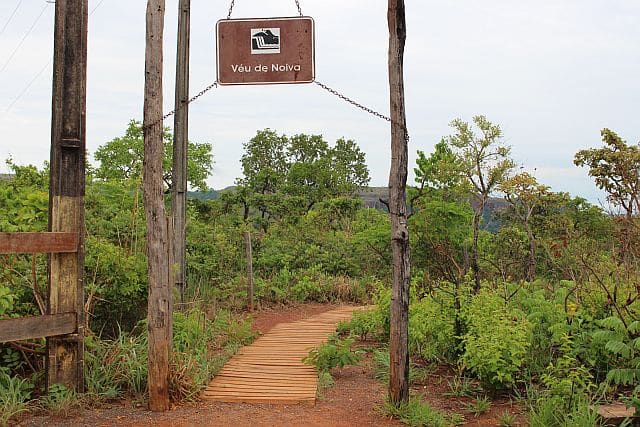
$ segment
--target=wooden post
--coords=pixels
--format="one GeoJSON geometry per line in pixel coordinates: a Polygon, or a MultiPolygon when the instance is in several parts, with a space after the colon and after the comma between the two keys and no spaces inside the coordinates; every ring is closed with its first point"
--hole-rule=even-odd
{"type": "Polygon", "coordinates": [[[78,251],[74,253],[56,253],[50,255],[48,270],[48,314],[75,313],[77,321],[74,333],[60,337],[47,339],[46,364],[47,385],[63,384],[78,391],[83,392],[83,315],[84,228],[85,156],[87,34],[87,0],[57,0],[55,6],[55,22],[50,169],[49,218],[48,230],[52,232],[67,232],[78,233],[78,251]]]}
{"type": "Polygon", "coordinates": [[[169,356],[172,333],[171,328],[171,290],[169,256],[171,252],[169,230],[164,204],[163,171],[163,131],[162,112],[163,40],[165,0],[148,0],[146,19],[144,126],[144,165],[143,188],[147,230],[147,246],[149,286],[148,293],[148,372],[149,407],[153,411],[165,411],[169,409],[169,356]]]}
{"type": "Polygon", "coordinates": [[[245,250],[246,250],[247,268],[247,307],[249,312],[253,312],[254,294],[253,272],[252,255],[252,243],[251,234],[248,230],[244,232],[245,250]]]}
{"type": "Polygon", "coordinates": [[[404,48],[406,37],[406,28],[404,0],[388,0],[389,50],[389,70],[391,126],[391,149],[392,157],[389,184],[390,194],[389,208],[391,217],[393,266],[390,323],[390,372],[389,395],[392,402],[397,405],[407,401],[409,396],[408,311],[409,302],[410,264],[409,232],[407,222],[406,188],[408,161],[408,135],[406,129],[403,71],[404,48]]]}
{"type": "Polygon", "coordinates": [[[176,69],[175,105],[174,131],[172,187],[172,210],[175,232],[174,236],[175,258],[177,265],[175,276],[175,285],[180,292],[181,303],[185,304],[186,276],[186,219],[187,185],[188,130],[189,68],[190,22],[190,0],[179,0],[178,39],[176,69]]]}

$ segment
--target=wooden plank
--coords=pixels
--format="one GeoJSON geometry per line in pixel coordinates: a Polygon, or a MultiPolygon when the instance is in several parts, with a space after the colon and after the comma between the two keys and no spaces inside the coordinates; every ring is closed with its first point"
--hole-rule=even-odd
{"type": "Polygon", "coordinates": [[[17,318],[5,320],[0,320],[0,342],[18,341],[46,337],[65,335],[74,333],[77,329],[76,313],[63,313],[61,314],[17,318]]]}
{"type": "Polygon", "coordinates": [[[203,394],[203,398],[223,402],[263,403],[282,404],[307,403],[314,404],[317,390],[317,373],[315,367],[303,364],[302,360],[312,348],[327,340],[328,335],[334,331],[338,321],[348,319],[354,309],[350,307],[325,314],[313,316],[307,320],[278,325],[251,345],[241,348],[236,356],[227,363],[209,385],[203,394]]]}
{"type": "Polygon", "coordinates": [[[19,233],[0,233],[0,253],[5,254],[16,253],[74,253],[78,251],[79,241],[79,234],[68,232],[23,232],[19,233]]]}

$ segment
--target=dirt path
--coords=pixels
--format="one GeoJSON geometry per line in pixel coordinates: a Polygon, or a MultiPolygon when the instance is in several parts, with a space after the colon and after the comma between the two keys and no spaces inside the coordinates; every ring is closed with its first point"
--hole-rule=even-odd
{"type": "MultiPolygon", "coordinates": [[[[374,379],[368,365],[371,361],[366,358],[363,366],[343,368],[334,371],[335,385],[325,392],[325,397],[314,405],[276,405],[232,404],[209,402],[202,402],[175,407],[169,412],[160,414],[148,412],[144,406],[131,402],[125,402],[114,404],[110,407],[84,411],[74,418],[60,419],[45,417],[33,417],[24,421],[21,425],[32,426],[188,426],[363,426],[400,426],[397,421],[389,420],[378,414],[375,409],[384,401],[386,392],[381,383],[374,379]]],[[[260,311],[254,315],[254,329],[261,333],[265,333],[278,323],[300,320],[339,307],[334,305],[311,304],[292,308],[260,311]]]]}

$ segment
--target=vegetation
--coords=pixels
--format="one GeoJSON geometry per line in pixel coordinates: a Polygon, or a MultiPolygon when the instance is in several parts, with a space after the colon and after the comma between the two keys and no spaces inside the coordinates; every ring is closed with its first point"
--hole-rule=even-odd
{"type": "MultiPolygon", "coordinates": [[[[470,123],[455,119],[451,136],[442,138],[432,153],[418,152],[415,187],[409,192],[413,279],[411,286],[409,335],[414,383],[435,370],[424,366],[448,366],[455,374],[449,382],[449,398],[467,398],[472,415],[496,409],[491,400],[497,396],[510,396],[523,402],[530,425],[596,425],[592,404],[616,400],[640,407],[640,270],[638,249],[638,146],[627,144],[611,130],[602,131],[604,147],[579,151],[574,163],[588,167],[598,186],[608,193],[611,210],[607,212],[579,197],[554,192],[526,170],[515,174],[509,147],[504,144],[500,127],[479,115],[470,123]]],[[[344,302],[376,305],[339,326],[340,335],[312,352],[307,361],[323,371],[358,361],[355,340],[387,342],[389,337],[390,225],[386,211],[363,207],[358,192],[370,182],[364,154],[353,141],[339,140],[332,146],[319,135],[280,135],[266,128],[246,143],[238,186],[222,192],[218,199],[190,199],[187,212],[188,304],[174,314],[174,336],[170,394],[175,401],[192,400],[238,346],[253,339],[250,326],[241,313],[247,304],[243,232],[251,230],[256,303],[260,306],[308,302],[344,302]]],[[[125,134],[97,149],[98,165],[88,173],[86,191],[86,389],[83,401],[100,402],[126,397],[146,400],[146,311],[147,281],[144,214],[140,188],[140,124],[132,120],[125,134]]],[[[0,424],[4,424],[37,406],[53,413],[67,413],[79,399],[69,390],[53,385],[43,397],[43,340],[0,344],[0,424]]],[[[48,206],[48,167],[18,166],[8,159],[14,177],[0,183],[0,231],[45,231],[48,206]]],[[[2,255],[0,259],[0,319],[45,313],[46,303],[46,256],[2,255]]],[[[410,425],[456,425],[462,416],[439,411],[416,396],[404,407],[385,406],[384,410],[410,425]]],[[[194,144],[190,178],[193,188],[203,188],[213,163],[210,144],[194,144]]],[[[384,350],[373,353],[379,379],[386,382],[389,361],[384,350]]],[[[500,425],[515,425],[514,415],[504,412],[500,425]]],[[[322,373],[321,382],[330,385],[330,377],[322,373]]],[[[166,189],[171,187],[171,175],[166,173],[166,189]]]]}

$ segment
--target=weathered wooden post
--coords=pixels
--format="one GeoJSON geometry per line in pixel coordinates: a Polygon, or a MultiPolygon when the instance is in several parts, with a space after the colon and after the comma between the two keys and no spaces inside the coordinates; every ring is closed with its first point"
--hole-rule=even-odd
{"type": "Polygon", "coordinates": [[[245,248],[247,264],[247,310],[252,313],[254,306],[254,279],[253,270],[252,247],[252,243],[251,232],[248,230],[243,233],[244,237],[245,248]]]}
{"type": "Polygon", "coordinates": [[[179,7],[178,35],[176,69],[175,104],[173,157],[172,188],[172,212],[175,230],[174,237],[175,258],[177,265],[175,276],[175,286],[180,291],[181,303],[185,304],[185,294],[187,282],[186,277],[186,219],[187,185],[188,135],[189,63],[190,29],[190,0],[179,0],[179,7]]]}
{"type": "Polygon", "coordinates": [[[408,162],[408,134],[406,128],[403,71],[403,61],[406,36],[406,25],[404,0],[388,0],[389,51],[389,70],[391,129],[391,149],[392,157],[389,184],[390,193],[389,206],[392,231],[393,277],[390,320],[390,372],[389,395],[392,402],[397,405],[408,400],[409,394],[408,380],[409,370],[408,338],[408,318],[410,271],[410,259],[409,236],[407,221],[406,186],[408,162]]]}
{"type": "Polygon", "coordinates": [[[165,0],[148,0],[146,19],[144,126],[144,165],[143,188],[147,230],[147,246],[149,286],[148,293],[148,372],[149,407],[153,411],[165,411],[169,409],[169,359],[172,334],[171,322],[172,314],[171,289],[173,285],[170,262],[172,252],[169,233],[169,226],[164,205],[163,170],[163,131],[162,112],[163,40],[165,0]]]}
{"type": "Polygon", "coordinates": [[[74,313],[76,318],[75,333],[65,336],[47,339],[47,385],[63,384],[78,391],[83,391],[83,314],[84,226],[85,159],[86,85],[88,0],[57,0],[55,6],[54,54],[50,169],[49,232],[70,232],[78,234],[78,251],[71,253],[55,253],[50,255],[48,271],[48,314],[74,313]]]}

